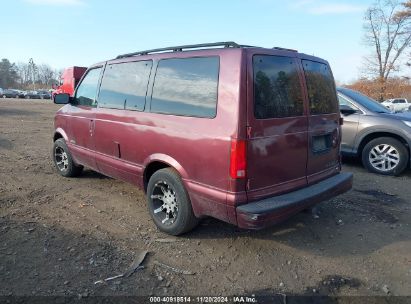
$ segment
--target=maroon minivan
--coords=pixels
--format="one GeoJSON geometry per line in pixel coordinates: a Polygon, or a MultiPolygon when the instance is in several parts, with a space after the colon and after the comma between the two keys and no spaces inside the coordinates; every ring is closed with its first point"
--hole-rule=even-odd
{"type": "Polygon", "coordinates": [[[56,114],[53,153],[53,158],[59,173],[67,177],[78,175],[85,166],[105,175],[135,184],[146,192],[149,213],[159,229],[170,234],[178,235],[193,229],[201,217],[210,216],[243,228],[256,229],[277,223],[316,203],[330,198],[349,190],[352,185],[352,173],[341,173],[340,153],[341,123],[334,80],[328,63],[322,59],[281,48],[265,48],[239,45],[233,42],[222,42],[151,50],[121,55],[114,59],[93,65],[86,72],[76,89],[74,97],[64,94],[56,94],[54,103],[65,104],[56,114]]]}

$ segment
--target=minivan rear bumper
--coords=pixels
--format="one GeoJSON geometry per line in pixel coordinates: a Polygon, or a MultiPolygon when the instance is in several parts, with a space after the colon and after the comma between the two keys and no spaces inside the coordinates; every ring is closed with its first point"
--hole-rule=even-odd
{"type": "Polygon", "coordinates": [[[289,193],[277,196],[267,198],[257,201],[238,206],[236,209],[237,219],[237,225],[242,228],[251,229],[260,229],[283,221],[302,210],[322,201],[330,199],[351,189],[353,177],[352,173],[340,173],[336,175],[302,189],[289,193]]]}

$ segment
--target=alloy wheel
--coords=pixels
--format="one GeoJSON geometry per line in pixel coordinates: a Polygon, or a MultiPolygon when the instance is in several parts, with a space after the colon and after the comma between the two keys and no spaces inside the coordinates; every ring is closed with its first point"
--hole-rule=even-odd
{"type": "Polygon", "coordinates": [[[56,147],[55,150],[55,160],[56,164],[60,171],[67,171],[69,166],[69,162],[67,154],[61,147],[56,147]]]}
{"type": "Polygon", "coordinates": [[[376,170],[385,172],[393,169],[399,164],[400,160],[400,156],[398,150],[394,146],[387,144],[381,144],[372,148],[369,153],[369,162],[376,170]]]}
{"type": "Polygon", "coordinates": [[[173,188],[164,181],[158,181],[154,186],[151,196],[153,207],[154,216],[161,221],[162,224],[167,225],[172,225],[177,218],[178,212],[178,202],[176,194],[173,188]]]}

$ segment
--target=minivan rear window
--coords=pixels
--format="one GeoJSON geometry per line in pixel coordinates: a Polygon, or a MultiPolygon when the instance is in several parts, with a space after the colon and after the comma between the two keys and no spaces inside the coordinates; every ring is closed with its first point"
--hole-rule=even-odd
{"type": "Polygon", "coordinates": [[[338,113],[338,104],[334,81],[330,70],[327,64],[316,62],[309,60],[302,60],[306,80],[308,93],[310,114],[321,114],[338,113]]]}
{"type": "Polygon", "coordinates": [[[212,118],[216,116],[217,95],[219,68],[219,57],[214,56],[212,57],[204,57],[164,59],[159,61],[153,89],[151,105],[151,112],[185,116],[212,118]]]}
{"type": "Polygon", "coordinates": [[[99,107],[105,108],[139,110],[140,111],[144,110],[147,88],[152,65],[152,61],[138,61],[107,65],[104,72],[100,89],[99,98],[99,107]]]}
{"type": "Polygon", "coordinates": [[[257,119],[280,118],[289,117],[302,116],[304,107],[302,94],[302,90],[297,67],[293,58],[267,55],[254,55],[253,60],[254,86],[254,114],[257,119]]]}

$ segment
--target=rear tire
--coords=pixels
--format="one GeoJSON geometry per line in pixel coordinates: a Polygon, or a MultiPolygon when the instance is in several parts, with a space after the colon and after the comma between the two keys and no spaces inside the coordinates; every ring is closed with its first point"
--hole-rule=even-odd
{"type": "Polygon", "coordinates": [[[147,188],[147,201],[149,213],[159,230],[172,235],[180,235],[193,229],[198,224],[199,219],[195,217],[188,194],[178,173],[174,169],[168,168],[167,168],[156,171],[150,178],[147,188]]]}
{"type": "Polygon", "coordinates": [[[70,152],[63,138],[55,140],[53,147],[53,160],[56,168],[59,174],[65,177],[73,177],[77,176],[82,172],[83,166],[75,164],[72,157],[70,152]]]}
{"type": "Polygon", "coordinates": [[[409,153],[406,147],[397,139],[389,137],[381,137],[372,140],[366,144],[362,152],[362,164],[371,172],[386,175],[392,175],[396,176],[402,173],[407,166],[409,159],[409,153]]]}

